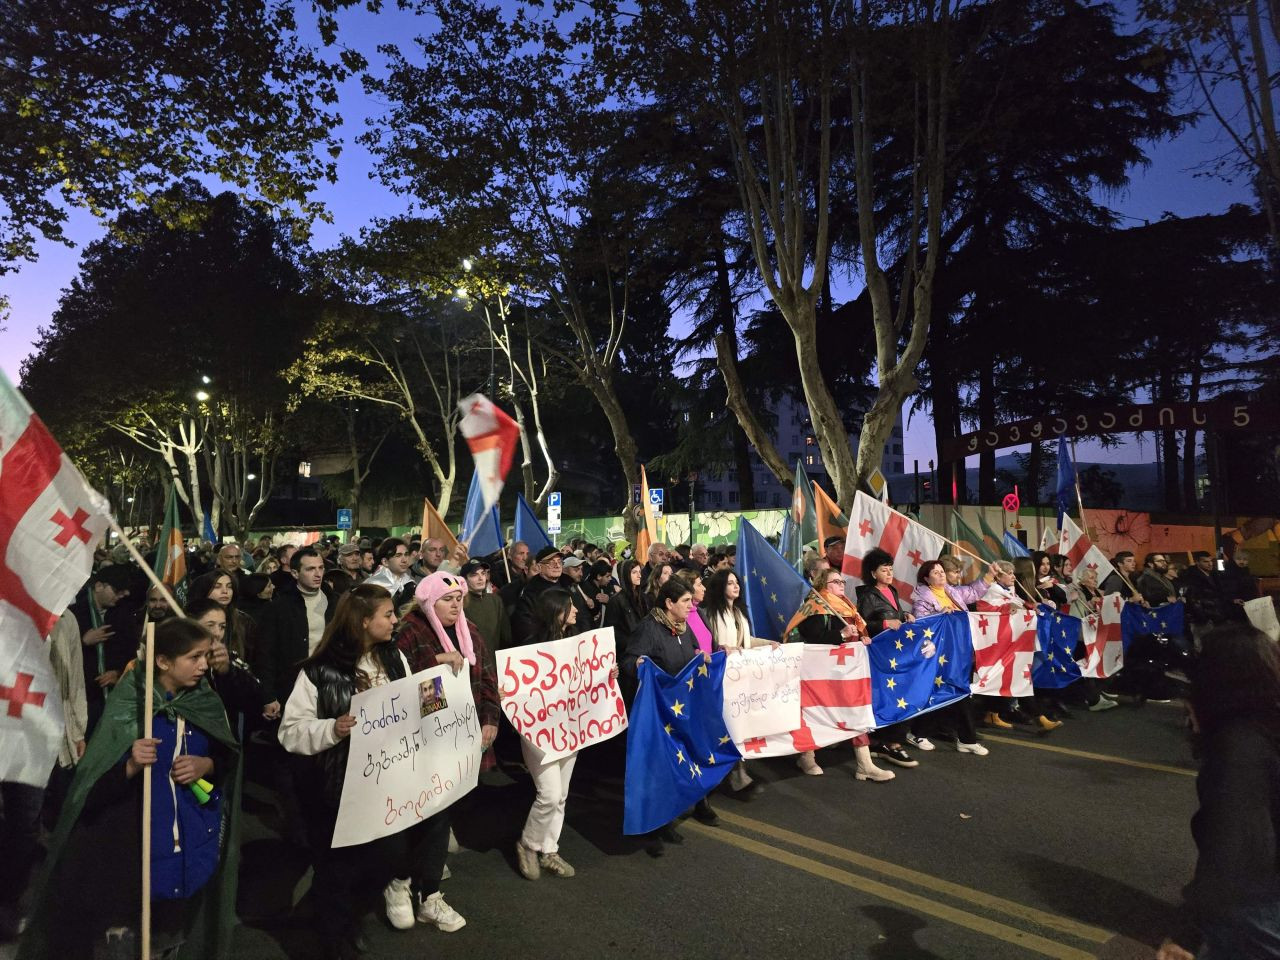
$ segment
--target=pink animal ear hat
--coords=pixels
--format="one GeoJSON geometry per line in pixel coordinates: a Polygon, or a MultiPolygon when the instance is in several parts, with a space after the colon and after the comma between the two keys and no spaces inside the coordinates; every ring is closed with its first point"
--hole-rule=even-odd
{"type": "MultiPolygon", "coordinates": [[[[448,652],[455,652],[454,645],[440,621],[434,609],[435,602],[450,592],[461,592],[465,598],[467,584],[462,578],[443,571],[438,571],[421,580],[415,590],[415,595],[425,615],[444,648],[448,652]]],[[[472,640],[464,613],[459,616],[455,628],[462,655],[471,665],[475,665],[476,661],[472,640]]]]}

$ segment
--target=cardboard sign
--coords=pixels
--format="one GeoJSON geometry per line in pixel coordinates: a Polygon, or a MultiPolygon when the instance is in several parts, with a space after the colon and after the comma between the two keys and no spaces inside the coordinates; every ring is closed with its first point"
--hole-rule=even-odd
{"type": "Polygon", "coordinates": [[[613,628],[590,631],[560,640],[497,651],[497,667],[502,710],[520,735],[549,760],[568,756],[589,745],[609,739],[627,728],[627,716],[619,685],[609,675],[617,661],[613,628]]]}
{"type": "Polygon", "coordinates": [[[726,661],[723,689],[725,723],[735,743],[742,744],[748,739],[791,732],[800,726],[801,712],[801,664],[803,657],[803,644],[785,644],[777,648],[759,647],[729,654],[726,661]]]}
{"type": "Polygon", "coordinates": [[[440,666],[353,695],[349,712],[357,719],[350,736],[350,749],[332,846],[336,848],[364,843],[413,826],[453,803],[476,786],[482,749],[481,729],[466,669],[456,676],[449,666],[440,666]]]}

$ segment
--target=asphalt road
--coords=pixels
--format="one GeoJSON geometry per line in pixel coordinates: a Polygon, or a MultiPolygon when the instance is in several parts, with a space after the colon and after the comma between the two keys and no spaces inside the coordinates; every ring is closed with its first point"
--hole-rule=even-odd
{"type": "MultiPolygon", "coordinates": [[[[593,748],[579,762],[560,850],[578,876],[525,881],[515,870],[512,848],[532,796],[531,784],[495,771],[455,811],[455,831],[464,849],[451,857],[445,897],[469,922],[454,935],[421,926],[405,933],[391,930],[380,913],[380,891],[371,891],[365,930],[371,957],[496,958],[699,957],[902,960],[1149,957],[1170,925],[1195,858],[1187,824],[1195,808],[1193,767],[1179,706],[1150,705],[1092,714],[1081,711],[1053,734],[985,732],[989,757],[961,755],[943,745],[887,784],[856,782],[849,747],[819,751],[824,777],[804,777],[789,759],[753,761],[752,773],[767,786],[751,803],[713,793],[721,825],[682,824],[685,843],[656,860],[620,832],[622,786],[607,746],[593,748]]],[[[307,960],[322,952],[307,912],[305,858],[269,831],[268,794],[253,786],[244,849],[236,957],[307,960]]]]}

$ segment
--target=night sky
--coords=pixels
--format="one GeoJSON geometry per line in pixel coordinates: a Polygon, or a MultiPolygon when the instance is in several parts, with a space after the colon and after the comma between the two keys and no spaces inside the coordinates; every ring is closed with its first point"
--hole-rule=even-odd
{"type": "MultiPolygon", "coordinates": [[[[1150,167],[1133,169],[1128,189],[1101,198],[1134,224],[1169,213],[1184,216],[1223,212],[1230,204],[1253,202],[1245,182],[1228,183],[1206,173],[1205,166],[1227,150],[1228,144],[1210,117],[1172,141],[1149,145],[1150,167]]],[[[346,145],[339,163],[339,181],[317,191],[335,218],[332,224],[316,223],[312,244],[320,250],[335,243],[342,235],[353,235],[372,218],[404,212],[407,203],[371,178],[372,158],[353,138],[364,129],[366,119],[380,114],[379,104],[365,95],[357,80],[344,85],[339,111],[346,121],[341,133],[346,145]]],[[[41,242],[38,262],[24,265],[18,274],[0,278],[0,290],[11,298],[11,314],[5,331],[0,334],[0,367],[15,381],[22,361],[30,352],[38,327],[48,323],[62,291],[76,274],[79,250],[41,242]]],[[[404,37],[423,32],[424,22],[387,4],[379,15],[349,10],[342,18],[341,41],[364,52],[376,70],[383,61],[375,49],[378,43],[404,42],[404,37]]],[[[1103,451],[1091,444],[1080,444],[1080,458],[1125,462],[1149,461],[1155,455],[1150,440],[1141,445],[1132,441],[1115,450],[1103,451]]],[[[935,456],[931,424],[918,415],[907,429],[905,452],[908,469],[914,457],[924,463],[935,456]]],[[[102,230],[89,213],[75,210],[65,232],[80,245],[101,236],[102,230]]],[[[145,376],[146,354],[140,354],[134,376],[145,376]]]]}

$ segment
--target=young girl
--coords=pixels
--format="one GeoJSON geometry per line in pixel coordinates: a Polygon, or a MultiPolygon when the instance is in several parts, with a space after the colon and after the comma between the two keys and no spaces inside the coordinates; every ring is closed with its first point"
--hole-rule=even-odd
{"type": "Polygon", "coordinates": [[[452,933],[466,922],[446,904],[437,890],[448,844],[448,816],[445,810],[402,832],[363,844],[336,848],[331,846],[346,768],[350,733],[356,722],[349,709],[353,694],[409,676],[409,666],[392,641],[396,620],[391,593],[383,587],[365,583],[343,596],[314,654],[305,660],[284,710],[278,736],[286,751],[312,759],[298,768],[298,793],[303,805],[314,868],[312,891],[329,955],[345,960],[362,952],[360,893],[382,885],[388,921],[397,929],[410,929],[415,923],[414,894],[422,898],[417,906],[416,919],[452,933]]]}
{"type": "Polygon", "coordinates": [[[130,670],[111,694],[101,723],[87,746],[50,847],[43,887],[32,927],[21,943],[19,957],[85,957],[122,950],[136,954],[141,875],[138,834],[144,767],[151,767],[151,830],[152,957],[168,958],[189,942],[183,956],[227,956],[233,926],[237,864],[238,750],[221,702],[206,680],[211,639],[205,627],[189,619],[171,618],[156,625],[153,737],[142,737],[145,669],[130,670]],[[207,793],[198,781],[214,786],[207,793]]]}
{"type": "MultiPolygon", "coordinates": [[[[537,880],[543,870],[563,878],[573,877],[576,871],[559,854],[558,840],[563,826],[567,798],[577,753],[553,760],[544,760],[542,753],[522,736],[520,742],[525,765],[533,778],[536,794],[521,836],[516,845],[517,863],[521,875],[530,880],[537,880]]],[[[568,591],[552,588],[539,595],[535,605],[536,628],[531,643],[540,643],[557,640],[572,634],[577,617],[577,610],[568,591]]],[[[610,673],[610,680],[617,680],[618,669],[615,664],[610,673]]]]}
{"type": "Polygon", "coordinates": [[[189,600],[185,607],[187,617],[200,623],[209,632],[211,639],[208,680],[226,707],[230,726],[240,742],[245,740],[245,719],[259,716],[264,706],[261,685],[247,664],[229,647],[227,633],[229,612],[227,606],[211,598],[189,600]]]}

